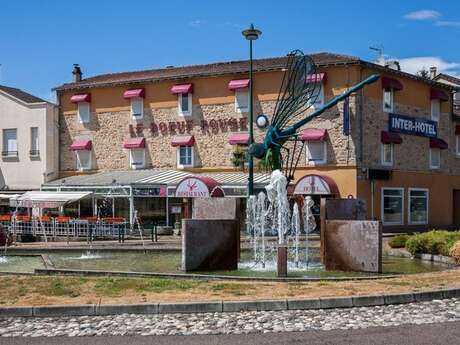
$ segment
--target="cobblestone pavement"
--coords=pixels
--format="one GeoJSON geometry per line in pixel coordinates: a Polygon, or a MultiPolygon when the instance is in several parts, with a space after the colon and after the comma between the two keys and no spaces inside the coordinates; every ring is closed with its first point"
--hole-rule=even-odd
{"type": "Polygon", "coordinates": [[[19,336],[28,336],[32,337],[45,336],[139,335],[182,335],[227,334],[282,332],[317,330],[342,330],[410,324],[423,324],[456,321],[460,321],[460,299],[451,299],[447,300],[436,300],[429,302],[384,306],[340,309],[290,311],[219,313],[147,315],[127,315],[93,316],[46,318],[0,318],[0,335],[4,337],[19,336]]]}

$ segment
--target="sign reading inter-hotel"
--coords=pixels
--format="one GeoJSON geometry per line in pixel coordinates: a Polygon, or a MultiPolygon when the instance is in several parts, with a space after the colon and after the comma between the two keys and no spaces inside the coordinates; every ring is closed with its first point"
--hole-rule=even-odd
{"type": "Polygon", "coordinates": [[[433,121],[421,118],[412,117],[391,113],[389,115],[389,132],[397,132],[411,135],[415,135],[427,137],[437,137],[437,123],[433,121]]]}

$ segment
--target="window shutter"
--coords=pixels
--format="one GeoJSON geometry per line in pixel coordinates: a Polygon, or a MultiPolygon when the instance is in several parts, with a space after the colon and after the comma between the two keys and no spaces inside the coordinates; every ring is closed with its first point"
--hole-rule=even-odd
{"type": "Polygon", "coordinates": [[[143,98],[139,98],[137,97],[131,99],[131,108],[132,116],[138,118],[144,117],[143,116],[143,98]]]}

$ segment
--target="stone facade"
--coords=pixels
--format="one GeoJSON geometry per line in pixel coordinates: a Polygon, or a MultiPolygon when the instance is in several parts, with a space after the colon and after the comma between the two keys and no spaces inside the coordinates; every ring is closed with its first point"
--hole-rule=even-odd
{"type": "MultiPolygon", "coordinates": [[[[460,174],[460,161],[456,158],[455,149],[455,124],[448,113],[441,113],[438,125],[438,137],[448,142],[449,148],[445,150],[441,150],[441,162],[440,169],[430,169],[429,158],[429,138],[419,136],[400,134],[403,139],[402,144],[394,144],[394,156],[392,169],[401,171],[414,172],[435,172],[447,174],[460,174]]],[[[388,130],[388,113],[383,112],[381,101],[369,97],[365,97],[363,103],[363,158],[362,167],[382,168],[381,159],[381,131],[388,130]]],[[[431,119],[431,114],[429,109],[424,109],[402,104],[395,103],[394,108],[394,113],[418,118],[431,119]]]]}

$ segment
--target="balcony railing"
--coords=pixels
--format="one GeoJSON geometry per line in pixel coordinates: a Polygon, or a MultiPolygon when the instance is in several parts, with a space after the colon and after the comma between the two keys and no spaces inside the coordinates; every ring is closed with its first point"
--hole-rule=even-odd
{"type": "Polygon", "coordinates": [[[18,151],[2,151],[2,157],[18,157],[18,151]]]}
{"type": "Polygon", "coordinates": [[[30,157],[36,157],[40,156],[40,151],[38,150],[30,150],[29,153],[30,157]]]}

